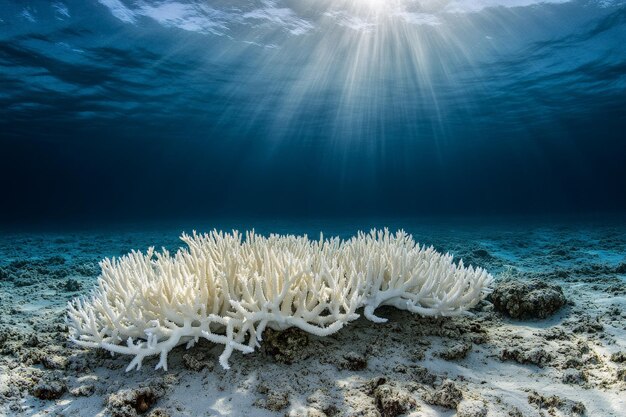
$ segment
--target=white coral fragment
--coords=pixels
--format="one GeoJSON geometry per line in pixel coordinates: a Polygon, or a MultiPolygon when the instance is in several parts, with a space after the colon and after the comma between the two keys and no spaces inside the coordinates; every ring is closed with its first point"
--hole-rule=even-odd
{"type": "Polygon", "coordinates": [[[201,338],[226,346],[218,361],[224,368],[229,369],[228,360],[234,350],[250,353],[258,346],[266,327],[281,330],[294,326],[318,336],[332,334],[359,317],[361,307],[366,318],[375,322],[386,321],[374,314],[377,307],[387,305],[424,315],[458,315],[476,305],[487,292],[493,277],[482,269],[453,264],[452,256],[415,243],[412,237],[403,231],[392,234],[387,229],[358,235],[345,241],[338,238],[311,240],[306,237],[273,235],[264,237],[249,231],[244,237],[236,230],[231,234],[214,231],[207,234],[182,234],[181,239],[189,246],[172,256],[168,251],[156,252],[151,248],[145,253],[134,251],[120,258],[104,259],[100,264],[102,271],[96,287],[89,296],[75,299],[69,303],[67,320],[71,340],[83,347],[100,347],[115,353],[135,355],[127,369],[140,368],[144,357],[160,355],[157,368],[167,369],[167,354],[181,343],[191,347],[201,338]]]}

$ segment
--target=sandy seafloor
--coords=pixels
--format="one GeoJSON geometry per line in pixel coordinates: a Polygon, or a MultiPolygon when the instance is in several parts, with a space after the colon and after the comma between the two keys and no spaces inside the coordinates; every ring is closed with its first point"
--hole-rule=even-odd
{"type": "MultiPolygon", "coordinates": [[[[187,351],[181,346],[170,354],[168,372],[153,370],[156,359],[149,360],[140,371],[124,372],[130,357],[111,356],[106,352],[79,348],[68,342],[64,322],[66,304],[69,299],[89,292],[98,277],[98,260],[151,246],[178,248],[177,234],[190,228],[125,232],[110,230],[57,233],[3,233],[0,237],[0,415],[130,416],[134,415],[165,416],[383,416],[398,415],[421,416],[626,416],[626,362],[619,352],[626,352],[626,224],[605,224],[462,226],[430,226],[408,227],[399,221],[390,228],[404,227],[419,241],[461,257],[465,263],[487,268],[498,279],[536,279],[560,285],[569,303],[546,320],[513,320],[494,310],[487,300],[473,310],[474,316],[441,319],[423,318],[387,307],[377,311],[390,320],[382,325],[359,319],[331,337],[319,338],[296,331],[267,334],[260,350],[246,356],[236,352],[230,359],[231,370],[222,370],[216,360],[223,347],[204,342],[187,351]]],[[[258,232],[302,233],[350,236],[357,226],[268,222],[237,226],[255,226],[258,232]]],[[[215,225],[226,230],[238,224],[215,225]]]]}

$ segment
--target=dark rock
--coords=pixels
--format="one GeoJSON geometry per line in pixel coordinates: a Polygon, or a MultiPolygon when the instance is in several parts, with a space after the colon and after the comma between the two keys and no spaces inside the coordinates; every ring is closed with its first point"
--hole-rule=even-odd
{"type": "Polygon", "coordinates": [[[515,281],[511,280],[499,283],[490,296],[490,298],[494,305],[495,310],[508,315],[514,318],[519,318],[530,319],[539,318],[543,319],[551,315],[566,304],[566,299],[560,286],[543,282],[538,280],[526,281],[515,281]]]}
{"type": "Polygon", "coordinates": [[[206,355],[202,352],[194,352],[192,353],[184,354],[182,359],[183,361],[183,366],[187,369],[198,372],[205,368],[213,371],[214,365],[214,361],[206,359],[206,355]]]}
{"type": "Polygon", "coordinates": [[[359,354],[355,352],[349,352],[343,356],[343,360],[339,362],[338,369],[345,369],[353,371],[358,371],[363,370],[367,368],[367,358],[363,355],[359,354]]]}
{"type": "Polygon", "coordinates": [[[472,252],[473,257],[485,260],[487,259],[491,259],[493,257],[492,256],[487,250],[483,249],[477,249],[472,252]]]}
{"type": "Polygon", "coordinates": [[[73,292],[78,291],[81,289],[81,285],[77,280],[73,279],[69,279],[64,283],[63,287],[66,292],[73,292]]]}
{"type": "Polygon", "coordinates": [[[135,417],[148,411],[164,393],[162,389],[151,387],[142,387],[144,388],[122,390],[114,394],[110,395],[107,401],[107,407],[112,417],[135,417]]]}
{"type": "Polygon", "coordinates": [[[558,409],[565,415],[574,417],[577,416],[584,416],[586,410],[584,405],[580,402],[574,401],[556,396],[544,396],[532,390],[528,397],[529,404],[533,405],[540,409],[547,409],[549,414],[554,415],[553,409],[558,409]]]}
{"type": "Polygon", "coordinates": [[[444,350],[437,353],[438,356],[446,360],[457,360],[464,359],[472,349],[472,343],[459,342],[450,347],[449,347],[444,350]]]}
{"type": "Polygon", "coordinates": [[[626,353],[625,351],[621,351],[612,354],[610,360],[616,363],[621,363],[626,362],[626,353]]]}
{"type": "Polygon", "coordinates": [[[289,396],[288,392],[283,392],[269,391],[266,398],[255,401],[254,405],[261,408],[276,412],[281,411],[290,405],[289,396]]]}
{"type": "Polygon", "coordinates": [[[419,383],[433,386],[437,379],[437,375],[431,372],[427,368],[420,366],[413,366],[412,369],[413,370],[412,375],[414,380],[419,383]]]}
{"type": "Polygon", "coordinates": [[[277,362],[290,364],[302,357],[304,349],[308,344],[308,337],[305,332],[297,328],[293,327],[282,331],[276,331],[268,328],[263,334],[263,347],[264,351],[273,357],[277,362]]]}
{"type": "Polygon", "coordinates": [[[40,342],[38,337],[37,337],[34,333],[29,335],[25,342],[24,341],[25,346],[32,347],[38,347],[40,342]]]}
{"type": "Polygon", "coordinates": [[[585,372],[580,370],[572,369],[566,369],[563,374],[562,381],[563,383],[568,384],[583,385],[587,380],[587,376],[585,372]]]}
{"type": "Polygon", "coordinates": [[[577,357],[571,356],[566,358],[563,364],[563,368],[568,369],[572,368],[575,369],[580,369],[583,365],[582,361],[577,357]]]}
{"type": "Polygon", "coordinates": [[[506,348],[501,351],[500,358],[502,361],[511,360],[521,364],[533,364],[542,367],[548,364],[552,360],[552,356],[541,347],[535,347],[527,349],[523,347],[515,347],[511,348],[506,348]]]}
{"type": "Polygon", "coordinates": [[[35,282],[37,281],[30,279],[26,279],[22,278],[22,279],[15,281],[14,279],[14,286],[19,288],[24,287],[31,286],[37,283],[35,282]]]}
{"type": "Polygon", "coordinates": [[[66,369],[68,362],[67,358],[57,355],[43,355],[41,358],[41,362],[44,367],[48,369],[66,369]]]}
{"type": "Polygon", "coordinates": [[[67,386],[63,380],[53,375],[49,375],[41,379],[31,390],[31,394],[36,397],[43,400],[52,400],[60,398],[67,390],[67,386]]]}
{"type": "Polygon", "coordinates": [[[24,392],[28,392],[34,394],[33,388],[41,382],[44,374],[41,370],[34,368],[23,367],[15,374],[11,375],[7,384],[0,384],[0,403],[3,398],[21,398],[24,392]]]}
{"type": "Polygon", "coordinates": [[[13,334],[13,331],[10,329],[1,328],[0,331],[0,347],[1,349],[4,345],[10,338],[13,334]]]}
{"type": "Polygon", "coordinates": [[[601,332],[604,330],[604,326],[599,322],[598,318],[593,319],[587,316],[582,316],[584,317],[579,317],[567,323],[572,326],[572,331],[575,333],[582,333],[593,334],[601,332]]]}
{"type": "Polygon", "coordinates": [[[171,415],[165,409],[161,408],[156,408],[150,412],[147,417],[171,417],[171,415]]]}
{"type": "Polygon", "coordinates": [[[535,391],[532,391],[528,397],[528,403],[534,405],[541,409],[546,408],[560,408],[564,403],[563,399],[557,396],[551,396],[547,397],[541,395],[535,391]]]}
{"type": "Polygon", "coordinates": [[[395,417],[401,414],[404,414],[416,406],[415,400],[405,391],[393,385],[385,383],[374,388],[373,395],[378,409],[382,417],[395,417]]]}
{"type": "Polygon", "coordinates": [[[606,292],[615,296],[617,296],[626,295],[626,285],[621,283],[619,283],[606,287],[606,292]]]}
{"type": "Polygon", "coordinates": [[[440,387],[433,392],[426,393],[423,397],[423,399],[427,404],[436,405],[450,409],[456,409],[458,405],[463,399],[463,394],[461,390],[457,388],[456,384],[450,380],[446,380],[440,387]]]}
{"type": "Polygon", "coordinates": [[[554,327],[544,331],[543,334],[544,339],[549,341],[554,340],[568,340],[569,336],[567,332],[562,328],[558,327],[554,327]]]}
{"type": "Polygon", "coordinates": [[[59,256],[52,256],[46,260],[46,263],[49,265],[61,265],[65,264],[65,260],[63,257],[59,256]]]}
{"type": "Polygon", "coordinates": [[[20,259],[12,262],[8,265],[13,269],[18,269],[26,267],[29,263],[29,261],[24,259],[20,259]]]}
{"type": "Polygon", "coordinates": [[[552,255],[561,257],[565,257],[569,255],[569,251],[563,248],[556,248],[558,249],[554,249],[549,252],[551,256],[552,255]]]}
{"type": "Polygon", "coordinates": [[[97,263],[95,262],[88,262],[86,263],[80,264],[75,266],[74,269],[75,273],[80,276],[97,276],[99,272],[99,267],[97,263]]]}

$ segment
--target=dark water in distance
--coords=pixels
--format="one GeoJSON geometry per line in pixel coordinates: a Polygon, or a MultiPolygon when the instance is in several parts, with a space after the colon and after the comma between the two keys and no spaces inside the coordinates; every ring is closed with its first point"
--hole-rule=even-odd
{"type": "Polygon", "coordinates": [[[0,0],[0,173],[2,180],[0,224],[6,227],[74,224],[93,225],[139,221],[160,222],[243,216],[275,218],[361,217],[546,216],[553,218],[626,214],[626,1],[473,1],[291,0],[269,1],[132,1],[120,0],[24,1],[0,0]]]}

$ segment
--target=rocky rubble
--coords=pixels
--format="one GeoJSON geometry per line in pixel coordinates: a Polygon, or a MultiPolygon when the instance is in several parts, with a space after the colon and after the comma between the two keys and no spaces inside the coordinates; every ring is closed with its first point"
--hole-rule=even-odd
{"type": "Polygon", "coordinates": [[[566,299],[560,286],[542,281],[538,280],[526,281],[516,281],[511,280],[498,283],[489,298],[493,303],[495,310],[516,319],[545,319],[553,314],[566,304],[566,299]]]}

